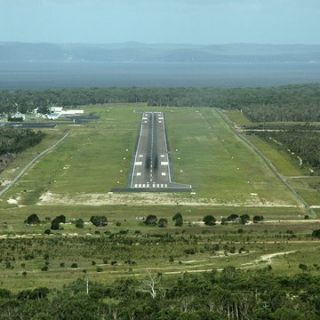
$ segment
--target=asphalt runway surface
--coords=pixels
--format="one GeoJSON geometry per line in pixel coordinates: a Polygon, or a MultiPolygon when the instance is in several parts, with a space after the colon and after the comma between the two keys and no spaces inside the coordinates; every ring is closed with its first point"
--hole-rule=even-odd
{"type": "Polygon", "coordinates": [[[191,191],[192,187],[188,185],[172,182],[171,165],[168,151],[166,130],[164,114],[161,112],[144,112],[142,116],[138,140],[133,162],[128,189],[127,191],[136,192],[153,192],[158,191],[168,192],[191,191]]]}

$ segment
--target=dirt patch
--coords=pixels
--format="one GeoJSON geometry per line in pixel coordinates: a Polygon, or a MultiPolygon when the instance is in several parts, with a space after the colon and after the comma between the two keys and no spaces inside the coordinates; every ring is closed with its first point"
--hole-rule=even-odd
{"type": "Polygon", "coordinates": [[[18,200],[13,198],[11,198],[7,200],[7,203],[13,205],[17,205],[18,204],[18,200]]]}
{"type": "Polygon", "coordinates": [[[240,207],[244,206],[249,207],[297,207],[283,202],[274,202],[260,201],[259,199],[253,198],[247,200],[243,202],[237,202],[237,201],[225,203],[213,198],[211,199],[203,198],[199,198],[189,194],[184,195],[171,193],[134,193],[123,194],[125,193],[87,194],[64,195],[47,192],[41,196],[37,205],[61,205],[68,206],[81,205],[92,206],[115,205],[147,206],[160,206],[158,205],[169,206],[179,205],[186,206],[215,206],[236,207],[240,207]]]}
{"type": "Polygon", "coordinates": [[[11,180],[1,180],[0,182],[0,186],[3,187],[4,187],[10,184],[11,182],[11,180]]]}
{"type": "Polygon", "coordinates": [[[296,253],[296,251],[286,251],[284,252],[278,252],[269,254],[261,255],[260,258],[255,260],[255,261],[242,264],[241,266],[247,266],[256,265],[260,263],[272,264],[272,259],[279,256],[282,256],[294,253],[296,253]]]}

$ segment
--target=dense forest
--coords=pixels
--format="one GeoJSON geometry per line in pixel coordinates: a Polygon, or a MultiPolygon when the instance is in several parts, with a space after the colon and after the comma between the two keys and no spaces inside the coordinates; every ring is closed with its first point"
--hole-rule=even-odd
{"type": "Polygon", "coordinates": [[[27,112],[37,108],[46,108],[52,105],[59,105],[69,107],[88,104],[111,103],[118,103],[116,102],[129,103],[142,102],[154,106],[201,106],[216,107],[224,109],[237,109],[242,110],[251,120],[264,122],[267,121],[320,121],[320,84],[312,84],[310,85],[300,85],[284,86],[272,88],[258,88],[228,89],[206,88],[104,88],[78,89],[63,89],[36,91],[0,91],[0,113],[14,112],[18,110],[21,112],[27,112]]]}
{"type": "Polygon", "coordinates": [[[10,128],[0,128],[0,156],[9,153],[17,153],[37,144],[41,141],[45,134],[39,131],[37,132],[28,129],[10,128]]]}
{"type": "Polygon", "coordinates": [[[119,280],[110,285],[89,282],[87,287],[85,272],[83,278],[59,290],[55,289],[41,288],[13,293],[5,289],[0,289],[0,319],[12,319],[81,320],[109,319],[130,320],[134,319],[145,320],[245,320],[313,320],[320,319],[320,278],[303,272],[293,277],[275,276],[269,267],[256,272],[250,271],[239,271],[232,267],[227,267],[221,272],[214,271],[201,274],[184,274],[174,278],[165,278],[160,274],[147,273],[144,279],[135,279],[119,280]]]}

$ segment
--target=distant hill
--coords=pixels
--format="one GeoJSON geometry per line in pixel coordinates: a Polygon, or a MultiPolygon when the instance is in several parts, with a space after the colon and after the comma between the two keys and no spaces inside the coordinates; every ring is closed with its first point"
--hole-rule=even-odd
{"type": "Polygon", "coordinates": [[[206,46],[194,45],[148,44],[134,43],[112,44],[54,44],[38,43],[34,44],[30,43],[0,43],[0,62],[50,62],[63,63],[78,62],[134,63],[241,63],[320,63],[320,45],[275,45],[241,44],[211,45],[206,46]]]}

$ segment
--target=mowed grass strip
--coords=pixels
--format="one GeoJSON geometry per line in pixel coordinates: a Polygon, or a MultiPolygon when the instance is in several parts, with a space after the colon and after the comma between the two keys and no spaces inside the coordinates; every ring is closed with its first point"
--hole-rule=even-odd
{"type": "Polygon", "coordinates": [[[206,108],[175,109],[171,112],[166,113],[169,131],[169,140],[173,158],[175,179],[180,182],[192,184],[195,192],[201,197],[214,198],[219,202],[243,202],[247,203],[256,201],[283,204],[296,204],[291,194],[283,184],[265,164],[262,159],[241,140],[233,132],[214,109],[206,108]]]}
{"type": "Polygon", "coordinates": [[[267,157],[273,164],[282,175],[290,177],[291,176],[300,176],[307,175],[308,172],[299,167],[298,163],[298,159],[294,159],[290,156],[286,150],[281,149],[276,146],[270,141],[270,143],[255,135],[248,135],[247,138],[267,157]]]}
{"type": "Polygon", "coordinates": [[[100,119],[83,126],[71,127],[70,136],[59,146],[29,170],[10,192],[10,197],[19,198],[22,204],[33,204],[37,202],[42,194],[48,191],[61,194],[92,193],[106,193],[112,188],[118,186],[126,186],[129,172],[132,155],[135,144],[140,114],[133,112],[133,108],[129,108],[114,106],[101,106],[99,107],[88,107],[87,112],[96,112],[100,119]]]}

